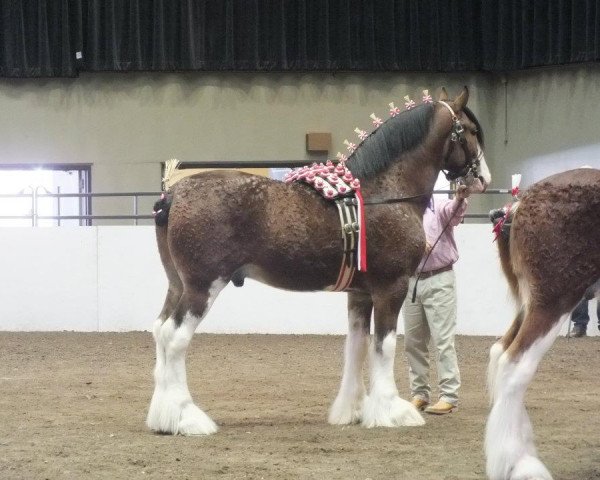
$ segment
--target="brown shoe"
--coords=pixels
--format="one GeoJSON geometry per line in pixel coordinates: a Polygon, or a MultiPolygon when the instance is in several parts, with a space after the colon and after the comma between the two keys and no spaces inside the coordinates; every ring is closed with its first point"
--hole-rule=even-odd
{"type": "Polygon", "coordinates": [[[442,400],[439,400],[435,405],[425,408],[425,413],[437,415],[442,415],[450,413],[455,410],[457,406],[449,403],[442,400]]]}
{"type": "Polygon", "coordinates": [[[411,401],[411,403],[418,409],[416,410],[422,411],[429,405],[429,401],[427,401],[419,397],[413,397],[411,401]]]}

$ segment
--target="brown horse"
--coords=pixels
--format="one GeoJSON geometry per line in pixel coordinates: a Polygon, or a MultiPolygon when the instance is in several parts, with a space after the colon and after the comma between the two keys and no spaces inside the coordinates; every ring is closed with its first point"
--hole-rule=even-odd
{"type": "Polygon", "coordinates": [[[538,458],[534,444],[532,427],[524,405],[525,392],[534,375],[540,360],[559,334],[561,326],[585,293],[597,294],[600,276],[600,170],[583,168],[551,176],[531,186],[522,197],[514,213],[509,235],[498,237],[501,265],[519,305],[519,311],[512,325],[504,336],[491,348],[488,378],[492,407],[487,424],[485,445],[487,461],[487,475],[494,480],[552,479],[550,473],[538,458]]]}
{"type": "MultiPolygon", "coordinates": [[[[239,285],[246,276],[278,288],[299,291],[329,290],[335,284],[343,254],[338,211],[334,205],[305,183],[288,184],[234,171],[212,171],[185,178],[174,186],[167,201],[163,201],[156,219],[158,247],[169,281],[169,288],[163,309],[153,328],[156,345],[155,388],[146,423],[153,431],[177,434],[209,434],[216,431],[216,425],[192,400],[186,381],[185,352],[196,328],[221,290],[231,279],[239,285]]],[[[393,367],[396,344],[396,326],[398,314],[407,292],[408,279],[415,271],[426,246],[421,218],[441,169],[453,177],[470,175],[481,190],[491,181],[481,148],[482,133],[475,117],[467,107],[468,91],[466,87],[453,102],[442,96],[438,102],[423,104],[392,117],[371,134],[348,159],[346,165],[360,181],[364,202],[403,197],[410,201],[367,205],[366,217],[368,271],[355,274],[348,291],[349,333],[346,341],[344,370],[339,393],[331,409],[329,420],[332,424],[361,423],[367,427],[423,424],[423,418],[410,403],[400,398],[395,384],[393,367]],[[374,337],[370,350],[370,388],[368,396],[362,378],[362,367],[368,352],[372,311],[374,315],[374,337]]]]}

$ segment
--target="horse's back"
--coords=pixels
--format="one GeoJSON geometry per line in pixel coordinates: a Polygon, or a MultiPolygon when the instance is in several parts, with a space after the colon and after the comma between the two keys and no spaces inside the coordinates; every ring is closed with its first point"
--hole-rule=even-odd
{"type": "Polygon", "coordinates": [[[541,301],[550,302],[554,300],[569,304],[575,302],[582,296],[585,289],[600,277],[600,179],[600,170],[586,168],[573,170],[550,176],[531,186],[524,194],[521,200],[513,222],[510,241],[511,256],[517,264],[517,271],[522,271],[531,283],[541,301]]]}

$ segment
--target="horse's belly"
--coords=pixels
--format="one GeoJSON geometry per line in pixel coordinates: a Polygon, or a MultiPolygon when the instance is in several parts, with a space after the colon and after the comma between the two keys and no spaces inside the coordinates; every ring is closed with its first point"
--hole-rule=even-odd
{"type": "MultiPolygon", "coordinates": [[[[308,260],[301,262],[278,262],[274,258],[274,263],[267,265],[247,264],[240,268],[236,274],[245,278],[250,278],[271,286],[277,288],[296,291],[316,291],[325,290],[335,285],[341,264],[341,251],[340,258],[334,267],[325,267],[322,262],[312,262],[308,260]]],[[[335,262],[328,262],[332,264],[335,262]]]]}

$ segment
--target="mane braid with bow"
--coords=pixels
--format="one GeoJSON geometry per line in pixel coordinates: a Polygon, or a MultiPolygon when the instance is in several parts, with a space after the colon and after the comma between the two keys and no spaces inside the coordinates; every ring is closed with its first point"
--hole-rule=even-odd
{"type": "Polygon", "coordinates": [[[428,131],[430,126],[434,108],[432,104],[424,104],[409,110],[405,111],[387,120],[370,135],[349,157],[346,164],[353,174],[360,179],[368,179],[387,168],[401,153],[409,151],[421,143],[428,131]]]}

